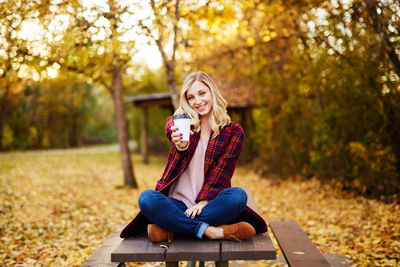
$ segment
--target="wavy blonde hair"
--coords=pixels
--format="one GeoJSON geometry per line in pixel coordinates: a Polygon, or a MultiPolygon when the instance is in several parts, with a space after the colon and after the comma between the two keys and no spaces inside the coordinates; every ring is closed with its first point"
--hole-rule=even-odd
{"type": "Polygon", "coordinates": [[[209,88],[211,93],[213,102],[209,125],[212,131],[214,132],[212,138],[215,138],[219,133],[222,128],[231,122],[231,119],[227,112],[227,103],[220,93],[217,86],[209,75],[200,71],[191,73],[187,76],[183,84],[180,94],[180,104],[179,108],[175,111],[174,115],[187,114],[191,117],[191,123],[194,127],[194,132],[199,132],[201,128],[201,122],[198,114],[195,110],[191,108],[188,102],[186,94],[188,90],[193,84],[195,81],[199,81],[209,88]]]}

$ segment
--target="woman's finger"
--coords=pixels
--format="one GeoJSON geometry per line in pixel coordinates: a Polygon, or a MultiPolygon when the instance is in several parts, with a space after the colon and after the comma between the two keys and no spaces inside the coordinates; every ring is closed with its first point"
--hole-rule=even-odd
{"type": "Polygon", "coordinates": [[[193,207],[190,208],[185,211],[185,214],[188,216],[186,217],[190,217],[191,216],[193,211],[193,207]]]}
{"type": "Polygon", "coordinates": [[[198,214],[198,209],[195,209],[192,215],[192,218],[195,218],[198,214]]]}
{"type": "Polygon", "coordinates": [[[197,214],[195,215],[200,215],[202,212],[203,207],[200,206],[198,209],[197,214]]]}
{"type": "Polygon", "coordinates": [[[194,206],[192,207],[186,210],[188,211],[184,213],[187,213],[187,216],[190,217],[194,218],[196,216],[196,212],[197,212],[196,206],[194,206]]]}
{"type": "Polygon", "coordinates": [[[179,134],[174,134],[176,135],[172,135],[170,136],[174,139],[182,139],[182,136],[179,134]]]}
{"type": "Polygon", "coordinates": [[[196,205],[198,206],[194,206],[196,207],[194,217],[200,215],[202,212],[203,206],[199,205],[196,205]]]}
{"type": "Polygon", "coordinates": [[[179,142],[183,140],[179,137],[175,137],[174,139],[173,137],[173,142],[176,143],[181,143],[179,142]]]}
{"type": "Polygon", "coordinates": [[[197,214],[198,210],[195,206],[193,209],[193,212],[191,216],[192,218],[196,218],[195,217],[197,214]]]}

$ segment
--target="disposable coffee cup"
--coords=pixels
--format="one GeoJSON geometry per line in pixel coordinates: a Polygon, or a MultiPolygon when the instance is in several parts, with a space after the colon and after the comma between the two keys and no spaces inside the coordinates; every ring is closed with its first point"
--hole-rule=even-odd
{"type": "Polygon", "coordinates": [[[191,120],[189,116],[185,114],[181,115],[178,115],[174,116],[174,124],[177,129],[178,127],[178,132],[181,133],[182,133],[182,140],[185,141],[189,141],[190,134],[190,130],[191,120]]]}

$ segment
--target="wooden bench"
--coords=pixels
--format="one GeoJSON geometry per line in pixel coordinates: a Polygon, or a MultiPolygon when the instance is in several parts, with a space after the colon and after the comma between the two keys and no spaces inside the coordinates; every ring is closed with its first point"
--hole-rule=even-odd
{"type": "MultiPolygon", "coordinates": [[[[146,236],[122,239],[118,235],[124,226],[120,226],[86,262],[81,266],[125,266],[124,262],[159,262],[164,261],[167,267],[178,266],[179,261],[190,261],[189,266],[194,266],[193,262],[200,261],[200,266],[204,266],[204,261],[215,261],[217,267],[229,266],[229,260],[272,260],[276,259],[276,252],[268,233],[255,235],[252,239],[239,242],[223,240],[201,240],[193,238],[175,238],[171,244],[167,244],[167,242],[155,243],[150,242],[146,236]]],[[[321,253],[317,249],[295,221],[275,221],[270,223],[272,229],[287,262],[289,266],[331,266],[321,253]]],[[[258,211],[253,198],[247,187],[245,189],[248,195],[248,204],[253,210],[258,211]]]]}
{"type": "Polygon", "coordinates": [[[289,266],[303,267],[324,266],[332,266],[318,250],[300,227],[295,221],[270,221],[270,226],[285,258],[289,266]]]}

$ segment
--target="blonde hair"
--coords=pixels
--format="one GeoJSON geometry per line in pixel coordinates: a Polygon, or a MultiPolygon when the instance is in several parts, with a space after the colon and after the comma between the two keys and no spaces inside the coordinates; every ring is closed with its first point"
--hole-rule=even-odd
{"type": "Polygon", "coordinates": [[[194,132],[199,132],[201,128],[201,122],[198,113],[190,107],[186,95],[188,89],[192,86],[195,81],[199,81],[209,88],[211,93],[213,102],[211,114],[209,121],[209,125],[213,133],[212,139],[219,135],[220,129],[227,125],[231,122],[231,119],[227,112],[227,103],[220,93],[217,86],[209,75],[200,71],[191,73],[187,76],[183,84],[180,94],[180,104],[179,108],[175,111],[174,115],[178,115],[185,114],[189,115],[191,119],[191,123],[194,127],[194,132]]]}

